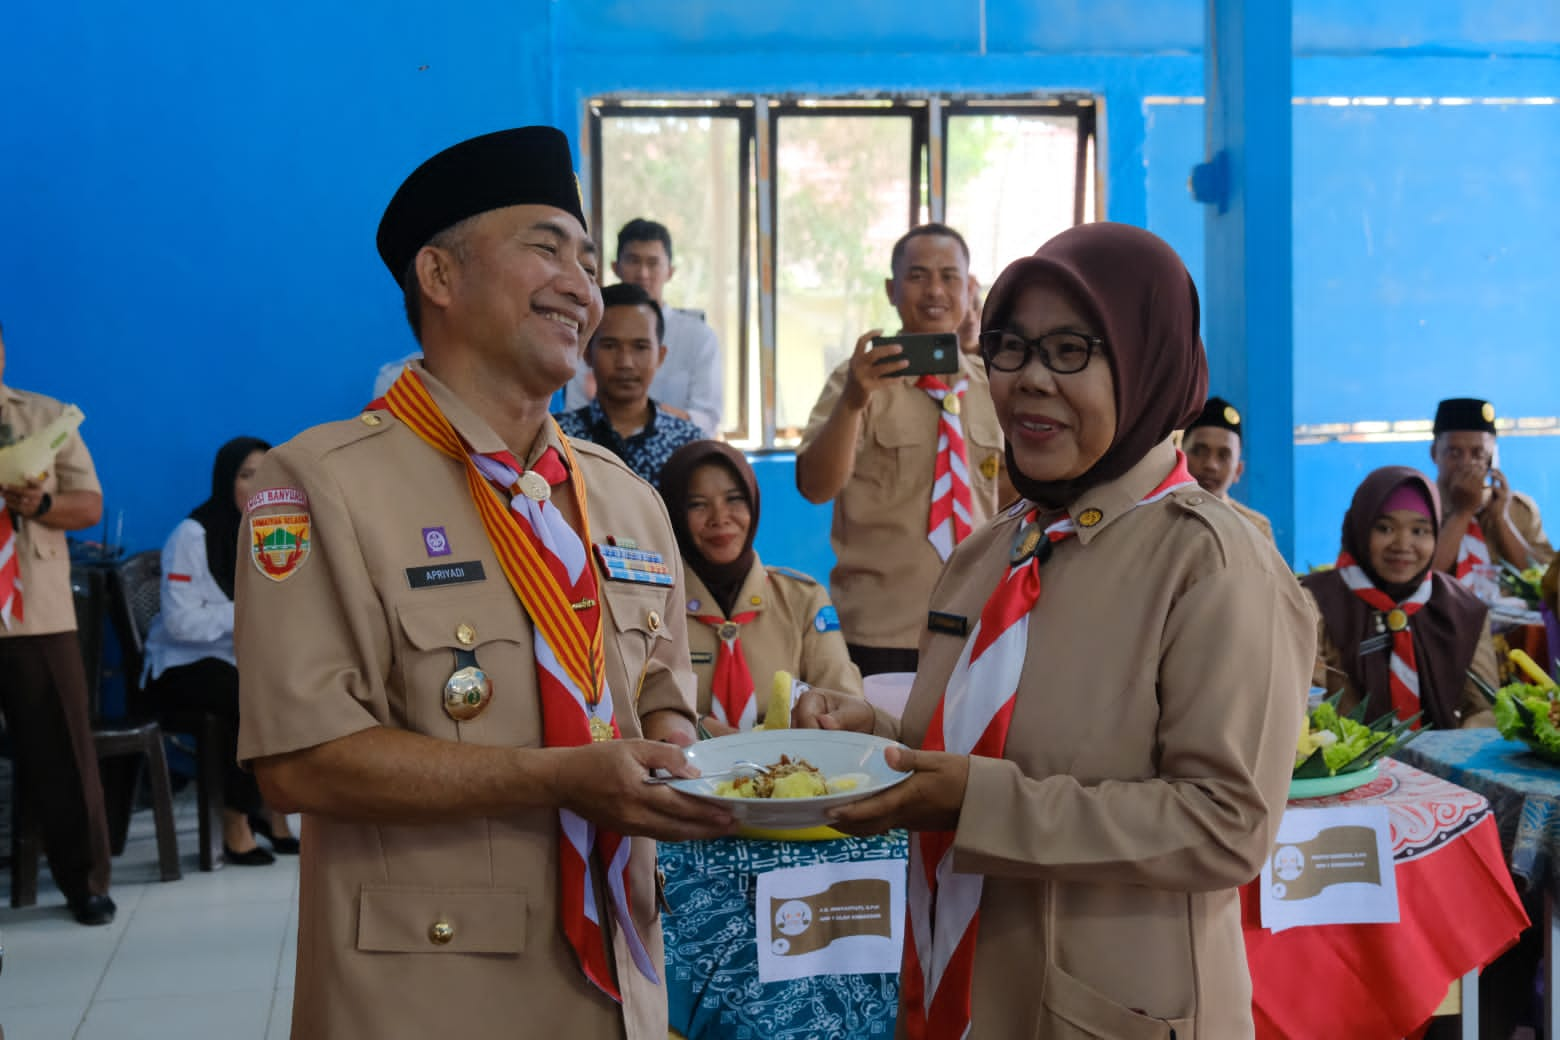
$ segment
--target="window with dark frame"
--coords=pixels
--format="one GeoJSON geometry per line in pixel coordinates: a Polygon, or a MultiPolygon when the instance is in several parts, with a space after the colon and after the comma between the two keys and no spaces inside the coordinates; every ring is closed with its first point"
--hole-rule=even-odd
{"type": "Polygon", "coordinates": [[[720,340],[725,359],[725,437],[750,451],[794,447],[828,375],[871,327],[894,331],[898,321],[885,292],[890,247],[909,226],[940,219],[960,230],[971,246],[971,271],[986,286],[1006,264],[1068,226],[1095,219],[1096,106],[1089,96],[975,97],[885,95],[852,97],[596,98],[589,102],[584,167],[591,224],[609,261],[615,258],[617,229],[635,216],[661,221],[672,231],[674,275],[665,292],[667,303],[703,311],[720,340]]]}

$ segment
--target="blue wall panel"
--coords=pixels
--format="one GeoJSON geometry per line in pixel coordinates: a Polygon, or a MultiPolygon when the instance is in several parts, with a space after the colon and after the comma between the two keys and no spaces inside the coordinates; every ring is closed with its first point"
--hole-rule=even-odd
{"type": "MultiPolygon", "coordinates": [[[[1108,215],[1160,230],[1202,280],[1202,211],[1185,196],[1185,176],[1202,154],[1202,107],[1148,105],[1144,98],[1202,94],[1202,1],[857,0],[828,5],[704,0],[667,9],[624,1],[476,0],[437,11],[409,3],[237,8],[179,0],[162,6],[11,4],[0,17],[0,168],[0,319],[7,326],[8,382],[79,401],[106,486],[110,515],[122,508],[131,547],[154,546],[202,495],[214,446],[240,431],[280,440],[304,426],[357,409],[379,364],[411,349],[397,293],[373,252],[373,230],[386,198],[410,167],[439,146],[479,131],[543,119],[577,131],[585,97],[611,91],[1089,90],[1104,98],[1108,215]]],[[[1300,109],[1296,114],[1298,404],[1302,420],[1420,417],[1449,388],[1490,393],[1507,413],[1552,414],[1560,377],[1546,353],[1556,334],[1557,214],[1538,173],[1557,169],[1558,108],[1300,109]],[[1505,360],[1466,362],[1469,342],[1505,360]]],[[[1298,0],[1294,19],[1297,51],[1296,93],[1560,96],[1560,10],[1549,0],[1352,3],[1298,0]]],[[[827,510],[801,503],[782,455],[762,462],[764,555],[827,577],[827,510]]],[[[1297,449],[1302,555],[1330,556],[1339,506],[1325,488],[1358,479],[1357,445],[1297,449]]],[[[1555,514],[1560,502],[1542,467],[1558,442],[1540,437],[1504,449],[1514,481],[1555,514]]]]}
{"type": "Polygon", "coordinates": [[[1560,110],[1554,106],[1308,107],[1295,107],[1296,284],[1296,406],[1298,423],[1427,418],[1440,397],[1473,395],[1491,398],[1505,415],[1552,415],[1560,411],[1554,360],[1560,325],[1554,292],[1560,212],[1553,195],[1554,170],[1560,169],[1560,110]]]}

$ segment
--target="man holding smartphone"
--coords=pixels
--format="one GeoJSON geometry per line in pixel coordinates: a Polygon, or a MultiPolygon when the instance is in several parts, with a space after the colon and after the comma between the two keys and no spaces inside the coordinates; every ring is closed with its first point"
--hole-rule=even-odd
{"type": "Polygon", "coordinates": [[[1503,473],[1495,467],[1496,449],[1495,410],[1489,401],[1461,398],[1440,401],[1435,415],[1431,456],[1437,467],[1437,487],[1441,498],[1442,524],[1433,566],[1454,575],[1464,585],[1473,582],[1476,565],[1508,562],[1519,568],[1548,563],[1555,553],[1543,531],[1537,505],[1529,496],[1512,490],[1503,473]]]}
{"type": "Polygon", "coordinates": [[[952,358],[939,359],[937,341],[877,342],[883,330],[869,330],[858,339],[853,354],[833,372],[811,414],[797,453],[797,489],[812,503],[835,502],[831,539],[836,558],[830,587],[852,657],[864,675],[915,669],[931,591],[954,544],[996,511],[1003,446],[981,358],[958,351],[957,331],[967,311],[971,287],[968,246],[958,232],[942,223],[914,227],[895,244],[885,288],[900,317],[904,336],[946,335],[952,358]]]}

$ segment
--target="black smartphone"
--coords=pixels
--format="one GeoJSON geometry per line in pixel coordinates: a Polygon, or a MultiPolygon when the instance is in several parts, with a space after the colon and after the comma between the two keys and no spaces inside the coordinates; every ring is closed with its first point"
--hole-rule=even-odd
{"type": "Polygon", "coordinates": [[[893,374],[900,376],[941,375],[959,371],[959,346],[956,334],[950,333],[931,334],[908,334],[873,338],[872,347],[892,343],[901,345],[901,354],[891,358],[885,358],[880,363],[898,360],[909,361],[908,367],[893,374]]]}

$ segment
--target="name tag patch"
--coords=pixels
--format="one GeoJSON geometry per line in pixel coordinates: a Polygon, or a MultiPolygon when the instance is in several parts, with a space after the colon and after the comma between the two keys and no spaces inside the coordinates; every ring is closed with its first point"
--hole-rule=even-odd
{"type": "Polygon", "coordinates": [[[713,652],[690,651],[690,657],[691,663],[696,665],[705,664],[713,664],[715,656],[713,652]]]}
{"type": "Polygon", "coordinates": [[[670,586],[674,584],[673,574],[661,554],[652,551],[626,547],[621,544],[598,544],[594,546],[598,561],[605,576],[610,580],[655,586],[670,586]]]}
{"type": "Polygon", "coordinates": [[[963,616],[944,612],[930,611],[928,617],[928,627],[930,631],[963,637],[968,635],[969,625],[968,619],[963,616]]]}
{"type": "Polygon", "coordinates": [[[406,568],[406,575],[411,588],[420,589],[485,581],[485,574],[482,561],[470,561],[406,568]]]}
{"type": "Polygon", "coordinates": [[[832,605],[826,605],[817,612],[813,621],[813,626],[817,632],[823,633],[840,630],[840,623],[836,608],[832,605]]]}

